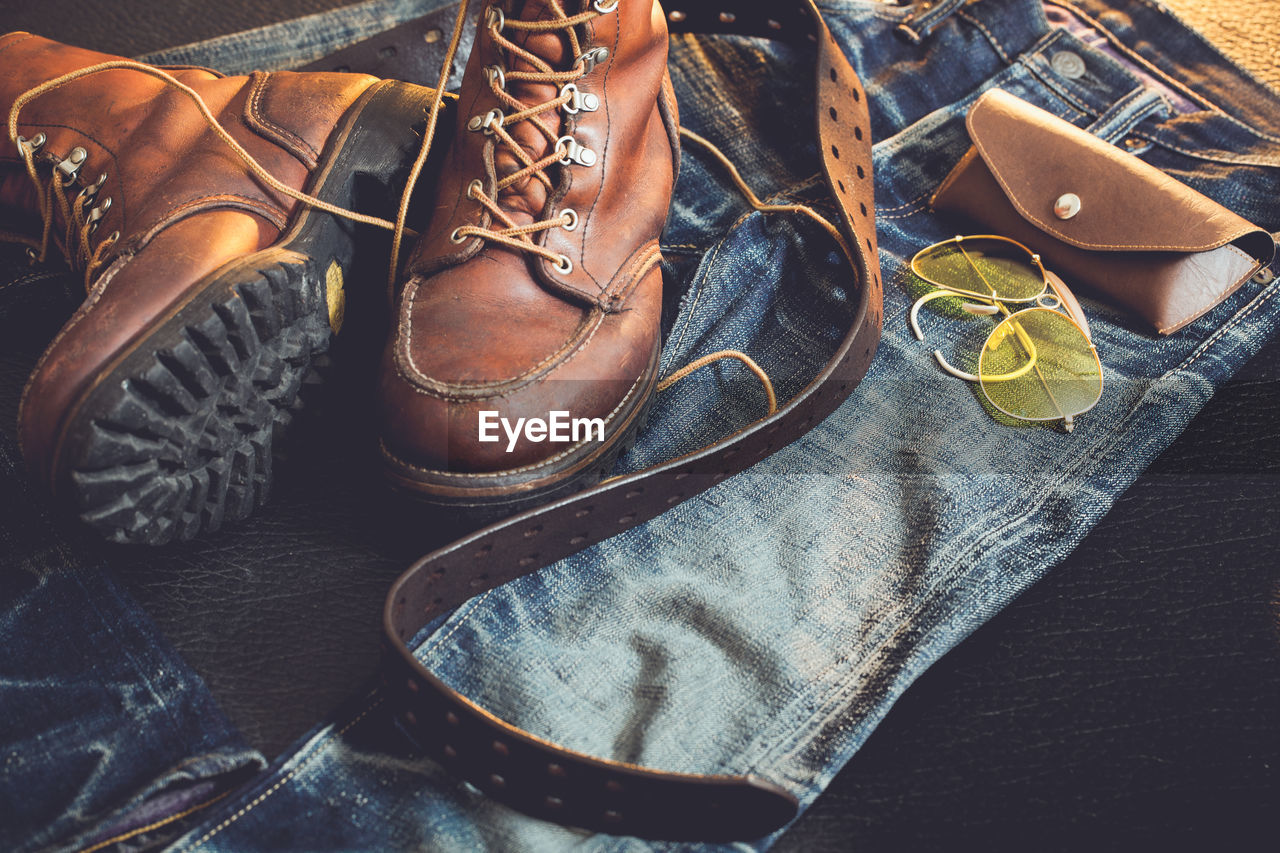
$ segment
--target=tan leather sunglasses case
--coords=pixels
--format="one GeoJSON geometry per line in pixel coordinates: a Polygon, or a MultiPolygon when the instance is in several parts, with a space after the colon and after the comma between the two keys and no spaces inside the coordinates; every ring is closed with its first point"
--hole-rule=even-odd
{"type": "Polygon", "coordinates": [[[1046,266],[1060,273],[1073,288],[1078,284],[1137,313],[1163,335],[1175,332],[1218,304],[1273,259],[1276,244],[1267,232],[1136,157],[1000,89],[985,92],[968,111],[966,125],[973,144],[930,201],[933,209],[962,217],[993,233],[1016,239],[1040,254],[1046,266]]]}

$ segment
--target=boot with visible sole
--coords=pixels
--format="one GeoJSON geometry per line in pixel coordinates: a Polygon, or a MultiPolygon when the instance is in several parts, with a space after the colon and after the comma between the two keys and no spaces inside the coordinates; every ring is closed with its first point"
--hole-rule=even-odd
{"type": "MultiPolygon", "coordinates": [[[[19,103],[16,138],[0,140],[0,229],[46,252],[53,242],[86,277],[87,297],[42,356],[24,392],[19,413],[21,444],[31,472],[93,528],[111,541],[156,544],[194,536],[247,516],[266,497],[271,481],[272,448],[313,362],[342,323],[345,283],[351,276],[358,224],[290,196],[253,171],[197,108],[195,93],[234,142],[282,186],[346,210],[359,204],[358,192],[389,197],[420,143],[417,134],[434,93],[429,89],[362,75],[265,73],[230,78],[202,69],[167,69],[168,80],[135,67],[91,68],[121,60],[21,33],[0,36],[0,116],[19,103]]],[[[353,274],[377,278],[377,267],[353,274]]]]}
{"type": "Polygon", "coordinates": [[[383,463],[393,484],[429,502],[482,522],[552,499],[598,482],[636,434],[657,381],[662,293],[659,240],[667,214],[679,159],[677,109],[666,69],[667,33],[663,11],[653,0],[493,0],[484,9],[461,87],[455,133],[437,185],[433,219],[414,247],[399,289],[398,323],[384,355],[380,384],[383,463]]]}

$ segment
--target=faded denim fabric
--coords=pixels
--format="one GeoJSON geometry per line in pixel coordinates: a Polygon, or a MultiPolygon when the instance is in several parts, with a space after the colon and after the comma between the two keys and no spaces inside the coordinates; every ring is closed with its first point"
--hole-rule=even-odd
{"type": "Polygon", "coordinates": [[[0,435],[0,653],[0,850],[41,850],[50,846],[80,848],[128,832],[229,791],[262,770],[267,762],[247,745],[217,707],[204,684],[176,654],[137,605],[98,564],[81,564],[73,549],[65,546],[44,512],[44,501],[28,489],[21,460],[7,436],[0,435]]]}
{"type": "MultiPolygon", "coordinates": [[[[917,675],[1061,560],[1226,379],[1274,333],[1279,283],[1250,282],[1204,317],[1165,339],[1079,288],[1106,375],[1102,401],[1067,434],[1050,427],[1000,423],[986,413],[979,390],[939,372],[930,351],[970,352],[990,329],[990,320],[925,313],[928,346],[911,337],[905,315],[919,290],[906,265],[916,250],[966,229],[928,210],[927,199],[968,146],[962,117],[981,91],[998,86],[1118,144],[1273,232],[1280,229],[1280,102],[1152,2],[1081,0],[1086,17],[1034,0],[983,0],[932,19],[920,45],[894,35],[911,9],[862,0],[829,0],[820,5],[867,88],[872,114],[880,249],[885,287],[884,338],[870,374],[845,404],[798,442],[646,524],[470,602],[424,633],[417,653],[436,673],[498,716],[571,749],[667,770],[762,775],[811,803],[917,675]],[[1110,45],[1100,22],[1120,37],[1142,36],[1140,59],[1110,45]],[[1082,58],[1086,73],[1067,78],[1052,61],[1063,52],[1082,58]]],[[[398,743],[394,724],[377,693],[358,698],[245,788],[211,809],[173,849],[210,851],[399,849],[464,850],[670,850],[700,847],[594,835],[533,820],[496,804],[398,743]]],[[[822,231],[802,219],[753,212],[710,158],[688,145],[663,248],[678,300],[661,360],[664,375],[706,353],[732,347],[750,354],[771,375],[783,400],[796,393],[830,355],[847,323],[854,281],[822,231]]],[[[761,196],[823,203],[813,142],[795,130],[811,126],[810,59],[799,49],[758,39],[673,37],[671,67],[685,125],[721,146],[761,196]]],[[[738,364],[725,363],[696,373],[658,397],[647,429],[620,467],[633,470],[702,446],[765,413],[759,382],[738,364]]],[[[435,4],[376,0],[291,26],[223,39],[153,58],[236,70],[306,61],[435,4]]],[[[764,850],[773,838],[723,849],[764,850]]]]}

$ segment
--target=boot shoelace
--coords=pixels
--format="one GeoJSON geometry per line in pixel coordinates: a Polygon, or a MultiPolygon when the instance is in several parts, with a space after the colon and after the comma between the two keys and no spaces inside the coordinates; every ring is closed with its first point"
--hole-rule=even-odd
{"type": "Polygon", "coordinates": [[[581,92],[575,83],[608,57],[608,49],[601,46],[585,49],[575,28],[617,10],[619,0],[596,0],[584,11],[570,17],[557,0],[548,0],[547,5],[553,16],[552,20],[508,20],[498,5],[485,7],[484,23],[494,44],[509,57],[517,57],[535,70],[508,70],[497,64],[483,69],[492,94],[509,112],[497,108],[469,118],[467,130],[489,135],[483,157],[493,184],[492,191],[486,191],[484,181],[477,179],[468,184],[467,194],[504,227],[496,229],[468,224],[453,230],[450,240],[461,245],[471,236],[534,254],[551,262],[559,273],[568,274],[574,269],[571,258],[535,244],[531,235],[558,227],[572,232],[580,221],[577,212],[567,207],[554,217],[519,226],[499,205],[498,198],[504,189],[533,178],[551,192],[555,187],[545,171],[556,164],[591,167],[598,160],[594,151],[578,143],[572,135],[559,135],[538,118],[545,113],[563,109],[566,113],[593,112],[601,106],[595,94],[581,92]],[[545,60],[503,35],[506,30],[527,34],[565,32],[573,60],[568,70],[557,70],[545,60]],[[512,96],[506,89],[507,81],[559,86],[557,97],[530,105],[512,96]],[[550,153],[536,159],[507,130],[526,120],[545,138],[550,153]],[[502,144],[523,166],[499,179],[495,176],[494,159],[498,144],[502,144]]]}
{"type": "MultiPolygon", "coordinates": [[[[503,129],[506,124],[535,117],[546,111],[566,107],[569,112],[599,109],[598,98],[579,91],[575,83],[608,54],[605,47],[582,51],[574,26],[616,10],[619,0],[606,3],[595,0],[587,11],[568,17],[556,0],[548,0],[558,18],[550,21],[506,21],[498,6],[486,9],[486,23],[498,45],[531,63],[538,71],[507,71],[492,65],[485,71],[497,99],[516,111],[504,116],[496,110],[479,119],[478,129],[497,137],[525,164],[523,168],[497,181],[491,198],[475,180],[467,192],[508,227],[498,231],[463,225],[452,237],[477,236],[545,257],[560,267],[571,260],[534,244],[528,235],[557,226],[572,230],[577,224],[577,213],[568,208],[557,218],[518,227],[497,205],[496,196],[504,188],[529,176],[552,188],[544,170],[555,163],[577,162],[590,167],[595,155],[568,136],[558,137],[538,120],[533,122],[552,145],[552,153],[536,161],[503,129]],[[506,28],[531,32],[567,31],[575,58],[570,70],[560,72],[500,34],[506,28]],[[505,92],[506,79],[561,84],[560,96],[532,107],[524,104],[505,92]]],[[[39,242],[20,235],[0,234],[0,241],[28,243],[33,263],[46,259],[56,211],[61,212],[66,226],[63,249],[73,267],[84,267],[87,288],[120,236],[117,230],[91,248],[91,237],[112,203],[109,195],[97,202],[106,174],[68,201],[67,190],[84,166],[88,153],[78,147],[56,165],[48,182],[41,181],[34,157],[46,141],[42,132],[27,140],[16,133],[21,108],[36,97],[80,78],[111,69],[130,69],[151,75],[189,96],[213,132],[269,187],[299,203],[357,222],[393,231],[387,292],[393,293],[403,236],[417,236],[405,226],[410,199],[433,143],[445,88],[466,22],[469,0],[462,0],[430,108],[421,146],[402,193],[395,222],[338,207],[285,185],[269,173],[219,123],[199,93],[160,68],[129,60],[110,61],[64,74],[26,91],[14,103],[8,116],[8,133],[38,191],[43,227],[39,242]]],[[[818,223],[834,240],[852,264],[852,255],[840,230],[813,208],[800,204],[768,204],[757,197],[728,158],[712,142],[682,127],[681,137],[707,150],[724,168],[755,211],[802,214],[818,223]]],[[[701,367],[728,358],[739,360],[760,379],[767,396],[769,416],[778,409],[775,393],[767,373],[749,356],[737,350],[723,350],[699,358],[660,381],[656,390],[664,391],[701,367]]],[[[485,158],[492,169],[492,141],[485,158]]]]}
{"type": "MultiPolygon", "coordinates": [[[[431,141],[443,96],[444,77],[428,110],[429,121],[414,179],[406,185],[397,221],[393,222],[342,208],[292,188],[273,176],[220,124],[200,94],[163,69],[130,60],[113,60],[66,73],[27,90],[14,101],[8,116],[8,137],[13,141],[29,177],[36,188],[42,222],[42,237],[37,241],[23,235],[0,233],[0,241],[27,243],[32,264],[47,260],[56,215],[61,213],[65,228],[62,244],[63,253],[73,269],[84,269],[86,290],[92,286],[94,275],[109,258],[109,249],[120,240],[120,231],[114,231],[94,247],[90,241],[99,223],[113,204],[110,195],[97,202],[97,197],[108,177],[103,172],[94,184],[85,187],[71,200],[66,194],[89,158],[86,150],[78,146],[53,166],[48,180],[41,178],[36,156],[47,140],[43,132],[25,140],[17,131],[19,114],[26,104],[40,96],[89,75],[117,69],[133,70],[155,77],[190,98],[209,127],[241,159],[252,174],[275,191],[299,203],[364,224],[391,230],[396,234],[391,278],[394,274],[401,236],[409,232],[404,223],[412,188],[431,141]]],[[[461,33],[459,27],[450,48],[450,59],[455,51],[461,33]]]]}
{"type": "Polygon", "coordinates": [[[94,274],[106,259],[109,249],[120,239],[120,231],[114,231],[95,246],[90,243],[100,221],[112,205],[112,197],[106,196],[95,205],[99,193],[108,178],[105,173],[100,174],[96,182],[81,189],[72,199],[68,199],[68,193],[89,155],[83,147],[74,147],[66,157],[55,164],[48,180],[42,181],[37,170],[35,156],[48,140],[42,131],[29,140],[17,135],[15,143],[28,175],[36,188],[43,222],[41,238],[37,241],[23,235],[0,235],[0,239],[26,244],[32,264],[46,261],[56,212],[60,212],[65,228],[61,241],[66,257],[72,268],[84,270],[86,291],[90,287],[94,274]]]}

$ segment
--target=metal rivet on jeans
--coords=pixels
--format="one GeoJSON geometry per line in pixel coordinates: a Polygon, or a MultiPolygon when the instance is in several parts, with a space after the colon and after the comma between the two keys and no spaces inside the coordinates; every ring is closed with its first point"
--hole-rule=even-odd
{"type": "Polygon", "coordinates": [[[1073,193],[1065,193],[1058,198],[1054,204],[1054,213],[1060,220],[1068,220],[1076,216],[1080,211],[1082,205],[1079,197],[1073,193]]]}
{"type": "Polygon", "coordinates": [[[1257,284],[1267,285],[1273,282],[1276,278],[1276,274],[1269,268],[1263,268],[1252,278],[1257,284]]]}
{"type": "Polygon", "coordinates": [[[1076,53],[1069,51],[1061,51],[1054,54],[1051,58],[1050,63],[1055,72],[1068,79],[1077,79],[1083,76],[1087,70],[1084,60],[1076,53]]]}

